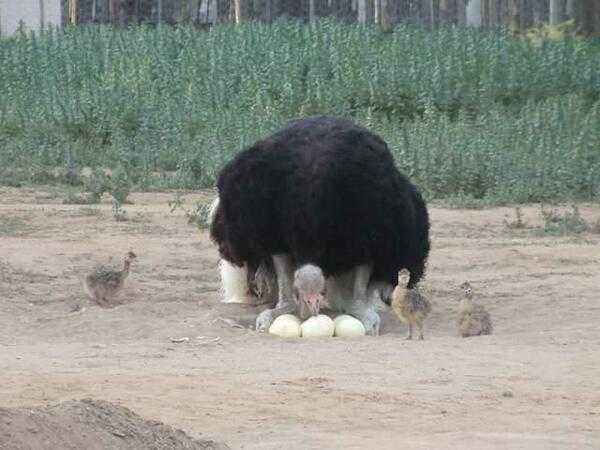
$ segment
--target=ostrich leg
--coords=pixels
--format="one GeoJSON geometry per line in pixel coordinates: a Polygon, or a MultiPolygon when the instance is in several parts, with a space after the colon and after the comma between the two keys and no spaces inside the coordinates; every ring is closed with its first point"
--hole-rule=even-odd
{"type": "Polygon", "coordinates": [[[346,307],[346,312],[354,316],[362,322],[368,335],[379,335],[380,318],[376,310],[376,306],[373,298],[369,298],[368,293],[369,282],[372,272],[372,265],[360,265],[355,268],[355,273],[353,295],[352,300],[348,301],[346,307]]]}
{"type": "Polygon", "coordinates": [[[263,332],[268,330],[273,320],[281,315],[293,313],[296,309],[296,305],[293,293],[293,267],[291,259],[288,254],[272,255],[275,272],[277,277],[278,293],[278,300],[274,309],[267,309],[259,314],[256,320],[256,330],[263,332]]]}

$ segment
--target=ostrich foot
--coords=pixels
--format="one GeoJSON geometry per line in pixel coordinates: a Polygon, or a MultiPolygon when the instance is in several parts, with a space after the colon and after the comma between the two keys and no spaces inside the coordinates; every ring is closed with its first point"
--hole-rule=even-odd
{"type": "Polygon", "coordinates": [[[274,309],[266,309],[259,314],[256,319],[255,329],[259,332],[267,332],[275,318],[273,313],[274,309]]]}
{"type": "Polygon", "coordinates": [[[348,313],[361,321],[365,329],[367,335],[375,336],[379,336],[381,320],[379,315],[374,308],[369,308],[365,310],[360,312],[350,312],[348,313]]]}
{"type": "Polygon", "coordinates": [[[362,322],[367,335],[378,336],[379,332],[381,320],[379,315],[376,311],[376,307],[373,301],[373,298],[369,298],[369,291],[368,293],[369,282],[372,272],[372,265],[366,264],[355,267],[355,274],[353,294],[353,299],[349,302],[345,310],[362,322]]]}
{"type": "Polygon", "coordinates": [[[289,255],[283,254],[278,255],[272,255],[273,263],[277,279],[278,288],[277,290],[279,299],[275,308],[271,309],[266,309],[257,316],[255,330],[261,332],[268,331],[269,327],[276,318],[284,314],[296,313],[296,305],[292,288],[293,278],[293,267],[291,259],[289,255]]]}
{"type": "Polygon", "coordinates": [[[268,331],[273,321],[278,317],[284,314],[290,314],[295,312],[295,304],[286,304],[272,309],[267,309],[261,312],[257,317],[255,327],[256,331],[260,332],[264,332],[268,331]]]}

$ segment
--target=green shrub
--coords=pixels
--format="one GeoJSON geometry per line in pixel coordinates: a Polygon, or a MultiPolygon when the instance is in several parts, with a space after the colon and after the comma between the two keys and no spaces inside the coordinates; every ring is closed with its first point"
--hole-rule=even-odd
{"type": "MultiPolygon", "coordinates": [[[[402,25],[389,35],[374,28],[323,21],[313,27],[296,23],[221,25],[207,33],[184,27],[171,28],[87,26],[0,41],[0,167],[27,171],[25,182],[32,180],[30,167],[64,167],[66,147],[77,166],[126,168],[126,182],[112,191],[127,194],[133,185],[161,180],[160,188],[199,188],[213,185],[218,171],[237,151],[280,127],[290,118],[311,114],[333,114],[353,118],[377,132],[391,144],[399,166],[419,184],[430,198],[469,198],[485,202],[526,202],[550,199],[591,199],[600,197],[600,52],[594,43],[566,38],[533,46],[526,40],[511,37],[506,32],[444,27],[432,31],[402,25]],[[148,174],[175,171],[177,176],[154,178],[148,174]]],[[[21,179],[1,176],[0,184],[21,183],[21,179]]]]}

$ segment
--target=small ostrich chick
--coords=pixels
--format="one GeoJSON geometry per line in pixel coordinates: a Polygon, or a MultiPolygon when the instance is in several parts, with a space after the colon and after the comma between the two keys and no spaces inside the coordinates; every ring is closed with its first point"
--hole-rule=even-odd
{"type": "Polygon", "coordinates": [[[398,283],[393,292],[391,306],[394,311],[401,321],[408,325],[408,334],[406,339],[411,340],[413,336],[413,328],[416,324],[419,334],[419,339],[423,341],[423,322],[431,310],[431,303],[421,294],[416,286],[410,289],[406,288],[410,274],[408,270],[404,269],[399,272],[398,279],[398,283]]]}
{"type": "Polygon", "coordinates": [[[473,302],[473,295],[471,286],[469,282],[465,282],[459,286],[464,292],[464,298],[461,300],[458,311],[458,326],[460,337],[466,337],[492,334],[493,326],[490,315],[487,311],[484,306],[473,302]]]}
{"type": "Polygon", "coordinates": [[[299,315],[303,320],[311,316],[317,316],[324,301],[325,291],[325,278],[321,269],[313,264],[307,264],[302,266],[295,272],[293,284],[294,297],[299,315]]]}
{"type": "Polygon", "coordinates": [[[87,292],[91,299],[99,305],[105,307],[110,306],[110,300],[116,296],[123,288],[130,271],[131,262],[137,257],[136,254],[130,251],[125,256],[123,270],[119,271],[107,266],[100,266],[95,268],[93,272],[87,275],[84,281],[84,285],[87,292]]]}

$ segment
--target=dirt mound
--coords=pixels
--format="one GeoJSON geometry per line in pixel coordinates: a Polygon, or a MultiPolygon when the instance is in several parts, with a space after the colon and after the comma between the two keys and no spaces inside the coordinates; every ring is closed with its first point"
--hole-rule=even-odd
{"type": "Polygon", "coordinates": [[[178,449],[225,450],[228,446],[205,440],[197,440],[180,431],[159,422],[145,420],[128,409],[105,401],[86,399],[79,401],[69,401],[52,406],[36,408],[19,408],[12,409],[0,408],[0,449],[5,450],[88,449],[178,449]]]}

